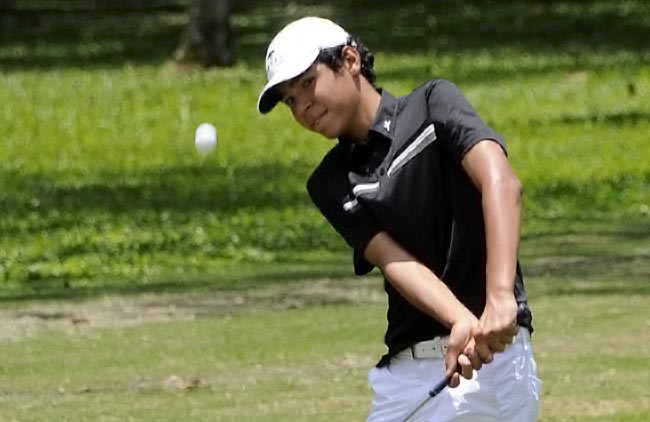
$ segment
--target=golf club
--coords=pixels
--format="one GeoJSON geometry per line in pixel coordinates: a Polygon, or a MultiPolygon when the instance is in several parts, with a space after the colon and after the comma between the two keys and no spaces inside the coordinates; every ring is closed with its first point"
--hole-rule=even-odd
{"type": "Polygon", "coordinates": [[[412,416],[416,414],[422,407],[432,399],[438,395],[447,385],[447,379],[445,378],[434,386],[431,390],[429,390],[426,398],[409,412],[403,420],[403,422],[406,422],[410,420],[412,416]]]}

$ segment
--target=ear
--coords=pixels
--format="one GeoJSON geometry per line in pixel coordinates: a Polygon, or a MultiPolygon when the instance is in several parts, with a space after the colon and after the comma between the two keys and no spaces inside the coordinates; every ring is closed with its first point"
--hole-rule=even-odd
{"type": "Polygon", "coordinates": [[[344,46],[342,52],[342,57],[343,67],[345,68],[354,76],[361,74],[361,59],[360,54],[357,49],[351,46],[344,46]]]}

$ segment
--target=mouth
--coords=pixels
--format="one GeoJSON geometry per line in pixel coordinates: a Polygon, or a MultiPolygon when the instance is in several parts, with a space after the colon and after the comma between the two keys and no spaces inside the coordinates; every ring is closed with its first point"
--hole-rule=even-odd
{"type": "Polygon", "coordinates": [[[316,129],[316,128],[322,120],[322,119],[325,115],[328,112],[324,111],[323,113],[318,116],[312,121],[311,125],[312,129],[316,129]]]}

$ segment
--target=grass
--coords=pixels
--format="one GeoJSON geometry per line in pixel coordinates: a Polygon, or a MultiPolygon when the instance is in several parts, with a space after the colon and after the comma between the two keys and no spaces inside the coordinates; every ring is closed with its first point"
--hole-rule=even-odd
{"type": "MultiPolygon", "coordinates": [[[[30,413],[43,414],[43,420],[65,419],[83,403],[89,404],[78,420],[94,419],[99,415],[106,415],[108,420],[142,419],[153,420],[177,420],[189,418],[203,420],[284,420],[297,420],[308,415],[318,416],[318,420],[347,419],[334,408],[324,415],[318,413],[337,403],[337,390],[348,387],[354,372],[361,373],[361,364],[369,364],[361,356],[374,336],[370,327],[357,324],[341,331],[346,320],[363,317],[370,321],[380,321],[380,307],[374,306],[361,313],[355,306],[338,306],[303,310],[259,313],[228,318],[148,325],[130,329],[108,329],[89,335],[50,335],[13,346],[16,357],[5,360],[12,373],[3,373],[3,379],[12,380],[15,373],[20,375],[19,384],[12,384],[10,396],[3,395],[4,404],[17,410],[2,417],[21,419],[30,413]],[[199,379],[204,387],[188,392],[165,388],[166,381],[175,374],[186,379],[199,379]],[[339,357],[348,354],[351,360],[349,373],[340,373],[335,364],[339,357]],[[26,413],[19,408],[18,403],[31,403],[33,407],[26,413]],[[325,349],[333,357],[328,361],[321,360],[325,349]],[[50,357],[56,357],[56,366],[44,356],[45,349],[50,357]],[[286,336],[291,331],[301,333],[297,336],[286,336]],[[330,340],[323,344],[320,340],[324,336],[330,340]],[[326,400],[312,400],[319,396],[326,400]]],[[[355,388],[360,408],[366,393],[362,377],[358,377],[355,388]]],[[[13,357],[11,348],[4,350],[13,357]]]]}
{"type": "MultiPolygon", "coordinates": [[[[266,117],[257,116],[254,107],[262,75],[242,65],[233,69],[202,72],[177,70],[170,67],[130,66],[115,70],[60,70],[10,72],[1,80],[0,101],[11,105],[0,110],[3,145],[0,208],[3,212],[0,277],[8,287],[2,292],[22,291],[43,294],[66,287],[64,294],[82,294],[99,279],[108,288],[163,288],[167,280],[192,282],[202,277],[206,285],[222,278],[227,267],[250,273],[261,264],[308,262],[316,269],[344,260],[332,251],[343,250],[343,245],[311,205],[304,191],[304,180],[331,144],[299,129],[285,109],[266,117]],[[202,121],[212,121],[219,129],[219,150],[204,160],[192,150],[193,129],[202,121]]],[[[498,59],[492,69],[485,60],[448,55],[435,65],[438,73],[456,81],[485,118],[508,138],[512,163],[526,186],[524,234],[542,233],[562,221],[626,219],[646,226],[650,215],[649,162],[638,158],[650,154],[644,134],[650,129],[650,110],[643,100],[650,91],[650,74],[642,59],[634,65],[635,96],[629,95],[622,73],[615,68],[616,56],[605,69],[578,66],[574,69],[523,73],[514,82],[509,75],[495,77],[487,84],[453,72],[457,67],[498,76],[506,62],[498,59]]],[[[414,80],[391,76],[391,70],[422,66],[430,61],[421,56],[408,57],[378,53],[377,62],[387,68],[384,87],[400,95],[416,85],[414,80]]],[[[514,58],[514,52],[501,51],[498,55],[514,58]]]]}
{"type": "MultiPolygon", "coordinates": [[[[300,129],[286,109],[262,117],[254,111],[258,92],[264,82],[261,61],[268,36],[289,17],[313,13],[334,17],[361,35],[375,52],[380,85],[399,96],[437,75],[456,82],[485,119],[508,139],[512,164],[525,185],[524,235],[536,235],[585,221],[609,223],[624,220],[646,228],[650,220],[650,162],[638,158],[650,155],[645,135],[650,128],[650,107],[645,99],[650,93],[650,49],[631,40],[643,39],[649,30],[641,17],[650,14],[644,2],[625,2],[616,7],[607,2],[557,2],[546,7],[517,2],[490,8],[490,20],[477,13],[482,3],[466,1],[451,5],[414,1],[395,11],[401,18],[389,39],[384,33],[367,30],[385,17],[387,8],[364,14],[344,3],[292,5],[270,2],[265,6],[243,3],[236,8],[232,23],[239,29],[239,63],[235,68],[211,70],[177,68],[165,61],[184,21],[177,2],[160,2],[157,14],[133,13],[122,16],[105,8],[95,14],[73,11],[83,5],[51,1],[48,14],[7,14],[0,59],[4,66],[0,83],[0,137],[4,151],[0,160],[0,297],[11,299],[38,297],[85,297],[108,292],[134,292],[185,289],[245,288],[261,281],[266,273],[291,275],[270,278],[280,281],[302,277],[339,276],[349,270],[344,245],[309,202],[304,187],[306,178],[332,144],[300,129]],[[220,143],[216,153],[203,160],[192,147],[194,129],[205,120],[217,125],[220,143]],[[89,47],[99,42],[123,46],[119,49],[95,52],[89,47]],[[40,23],[31,34],[17,24],[31,18],[40,23]],[[75,27],[61,27],[68,18],[79,22],[75,27]],[[611,32],[593,31],[608,23],[611,32]],[[61,56],[43,56],[41,48],[61,56]]],[[[25,2],[21,8],[39,10],[36,3],[25,2]]]]}
{"type": "MultiPolygon", "coordinates": [[[[363,420],[371,397],[365,374],[383,352],[382,341],[385,307],[379,278],[373,276],[360,280],[345,279],[328,282],[319,294],[313,290],[316,280],[305,280],[287,288],[276,286],[240,292],[237,300],[222,293],[212,293],[212,302],[177,294],[147,296],[125,303],[117,299],[111,318],[98,311],[108,298],[80,309],[60,301],[39,301],[26,310],[24,303],[7,315],[19,322],[39,308],[42,319],[60,317],[59,321],[44,323],[37,330],[0,343],[3,417],[7,420],[178,420],[182,419],[274,421],[299,420],[332,421],[363,420]],[[162,321],[147,316],[155,304],[172,315],[162,321]],[[120,314],[134,305],[133,314],[143,318],[139,322],[127,321],[120,314]],[[306,300],[281,302],[289,295],[306,300]],[[184,306],[190,306],[190,314],[178,312],[184,306]],[[217,306],[219,297],[229,300],[217,306]]],[[[617,231],[604,235],[559,235],[543,242],[533,238],[524,241],[524,266],[529,269],[527,284],[535,317],[534,345],[543,385],[541,421],[644,421],[650,408],[648,383],[631,383],[648,377],[650,302],[647,280],[650,273],[647,245],[617,231]],[[612,263],[625,256],[633,265],[610,265],[605,272],[601,254],[608,254],[612,263]]]]}

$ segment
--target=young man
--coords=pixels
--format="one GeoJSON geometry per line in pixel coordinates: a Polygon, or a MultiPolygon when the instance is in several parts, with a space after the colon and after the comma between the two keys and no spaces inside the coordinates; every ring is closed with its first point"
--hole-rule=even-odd
{"type": "Polygon", "coordinates": [[[298,124],[338,142],[310,177],[307,187],[313,202],[353,249],[355,274],[367,274],[375,265],[383,272],[388,300],[388,324],[385,341],[389,351],[368,375],[375,394],[368,421],[401,421],[437,381],[446,376],[451,386],[417,412],[412,421],[536,421],[540,386],[530,344],[531,316],[517,259],[521,213],[521,185],[507,160],[504,138],[484,124],[454,84],[443,80],[432,80],[401,99],[374,87],[373,57],[369,50],[332,21],[311,17],[292,22],[277,34],[269,46],[266,59],[267,83],[258,100],[258,110],[266,114],[280,101],[289,106],[298,124]]]}

